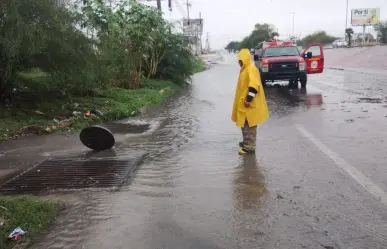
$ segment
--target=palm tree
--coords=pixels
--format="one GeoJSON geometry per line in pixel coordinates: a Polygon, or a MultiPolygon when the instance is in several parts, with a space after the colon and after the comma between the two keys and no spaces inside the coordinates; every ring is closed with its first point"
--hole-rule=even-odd
{"type": "Polygon", "coordinates": [[[353,29],[351,28],[347,28],[345,31],[346,35],[347,33],[348,40],[348,44],[349,48],[351,46],[352,36],[354,33],[353,29]]]}

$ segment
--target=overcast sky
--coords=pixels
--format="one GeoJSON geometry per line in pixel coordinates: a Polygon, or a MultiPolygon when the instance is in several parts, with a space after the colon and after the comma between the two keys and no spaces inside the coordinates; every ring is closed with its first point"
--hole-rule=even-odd
{"type": "MultiPolygon", "coordinates": [[[[292,33],[292,16],[289,12],[296,12],[295,17],[295,34],[300,35],[305,35],[319,29],[324,30],[333,35],[338,36],[344,36],[346,5],[346,0],[189,0],[191,4],[190,13],[190,18],[198,18],[200,11],[204,20],[204,30],[203,41],[208,31],[212,48],[224,48],[227,43],[232,40],[240,40],[251,32],[255,23],[269,23],[276,26],[281,36],[287,36],[292,33]]],[[[387,0],[349,0],[348,24],[350,21],[350,8],[380,8],[381,20],[387,20],[387,0]]],[[[173,10],[170,16],[168,9],[168,0],[162,2],[163,11],[167,19],[180,19],[187,16],[186,7],[186,0],[172,0],[173,10]]],[[[357,28],[354,32],[362,32],[362,28],[357,28]]],[[[149,2],[150,5],[156,6],[155,2],[149,2]]]]}

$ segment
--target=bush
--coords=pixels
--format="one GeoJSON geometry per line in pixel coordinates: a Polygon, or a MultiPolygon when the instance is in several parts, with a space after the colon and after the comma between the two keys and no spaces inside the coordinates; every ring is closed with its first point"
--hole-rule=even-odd
{"type": "Polygon", "coordinates": [[[297,44],[297,45],[302,46],[307,46],[312,43],[319,42],[317,43],[327,44],[331,43],[337,39],[338,38],[329,35],[324,31],[317,31],[313,33],[304,37],[303,39],[298,41],[297,44]]]}
{"type": "Polygon", "coordinates": [[[387,42],[387,21],[383,21],[378,24],[374,26],[375,29],[378,33],[378,38],[380,42],[386,44],[387,42]]]}
{"type": "Polygon", "coordinates": [[[35,68],[39,68],[43,71],[51,75],[53,80],[52,84],[46,86],[47,93],[60,91],[66,93],[84,94],[101,85],[97,72],[97,60],[92,41],[88,38],[78,29],[74,27],[78,23],[77,15],[60,5],[54,0],[38,0],[34,1],[24,0],[8,1],[0,3],[0,10],[7,15],[2,16],[3,22],[0,23],[1,32],[5,35],[0,38],[0,51],[1,55],[0,60],[0,86],[1,92],[0,101],[12,98],[12,94],[14,87],[18,88],[16,79],[20,73],[28,71],[35,68]]]}
{"type": "Polygon", "coordinates": [[[0,57],[0,104],[16,103],[19,97],[19,93],[23,92],[23,98],[38,99],[48,96],[67,98],[74,96],[94,95],[98,91],[110,86],[132,89],[140,88],[144,77],[151,78],[162,77],[180,83],[187,81],[196,70],[195,58],[190,52],[187,44],[182,36],[171,33],[171,29],[157,9],[130,1],[122,1],[112,8],[100,0],[85,0],[82,7],[60,5],[58,0],[20,0],[16,1],[0,1],[0,13],[4,13],[0,20],[0,57]],[[48,80],[36,80],[25,75],[43,74],[48,80]]]}
{"type": "Polygon", "coordinates": [[[161,13],[154,8],[133,2],[125,1],[119,3],[114,10],[102,2],[97,0],[88,0],[84,12],[88,18],[88,22],[97,32],[99,38],[99,42],[98,46],[107,68],[115,75],[114,79],[117,86],[133,89],[140,87],[142,75],[149,78],[156,77],[163,77],[175,81],[179,83],[187,80],[193,73],[193,57],[189,49],[182,36],[172,33],[171,28],[162,17],[161,13]]]}

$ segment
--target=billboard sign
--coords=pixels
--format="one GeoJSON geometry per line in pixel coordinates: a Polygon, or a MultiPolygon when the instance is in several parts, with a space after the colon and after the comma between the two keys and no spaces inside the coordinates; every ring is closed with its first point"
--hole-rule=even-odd
{"type": "Polygon", "coordinates": [[[202,35],[203,31],[203,19],[184,19],[183,22],[183,31],[184,35],[191,36],[195,36],[196,34],[201,35],[202,35]]]}
{"type": "Polygon", "coordinates": [[[366,25],[367,26],[374,25],[380,22],[380,9],[378,8],[361,8],[357,9],[352,9],[351,12],[351,22],[352,26],[362,26],[366,25]]]}

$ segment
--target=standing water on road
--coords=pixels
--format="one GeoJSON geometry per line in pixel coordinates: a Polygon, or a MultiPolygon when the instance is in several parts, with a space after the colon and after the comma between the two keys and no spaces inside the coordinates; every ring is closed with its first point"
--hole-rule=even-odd
{"type": "MultiPolygon", "coordinates": [[[[224,248],[387,248],[387,216],[386,207],[337,166],[330,156],[312,142],[318,140],[339,154],[342,153],[351,165],[364,167],[361,156],[355,162],[339,144],[351,147],[351,136],[340,132],[339,128],[350,124],[353,133],[359,128],[344,121],[344,117],[337,122],[341,99],[352,95],[348,92],[334,93],[324,90],[324,84],[319,85],[318,80],[311,82],[307,93],[294,89],[290,91],[286,88],[266,88],[266,96],[271,114],[270,120],[258,128],[257,154],[242,157],[237,154],[241,131],[231,121],[230,116],[239,68],[234,55],[225,55],[224,60],[208,71],[195,75],[189,89],[173,100],[166,103],[164,108],[149,112],[142,118],[160,120],[160,127],[152,133],[140,136],[117,148],[117,153],[125,154],[135,150],[148,152],[149,156],[137,172],[131,184],[118,192],[90,192],[82,194],[82,201],[67,210],[56,226],[36,248],[139,248],[143,249],[224,248]],[[306,105],[307,94],[318,92],[328,100],[324,106],[306,105]],[[304,136],[296,127],[301,127],[318,138],[311,140],[304,136]]],[[[374,170],[385,176],[387,171],[376,166],[378,158],[374,158],[374,170]]],[[[357,132],[355,142],[368,135],[357,132]]],[[[375,182],[386,192],[387,187],[375,178],[375,182]]],[[[348,106],[352,113],[362,113],[353,106],[348,106]]],[[[378,118],[368,117],[371,127],[378,118]]]]}

